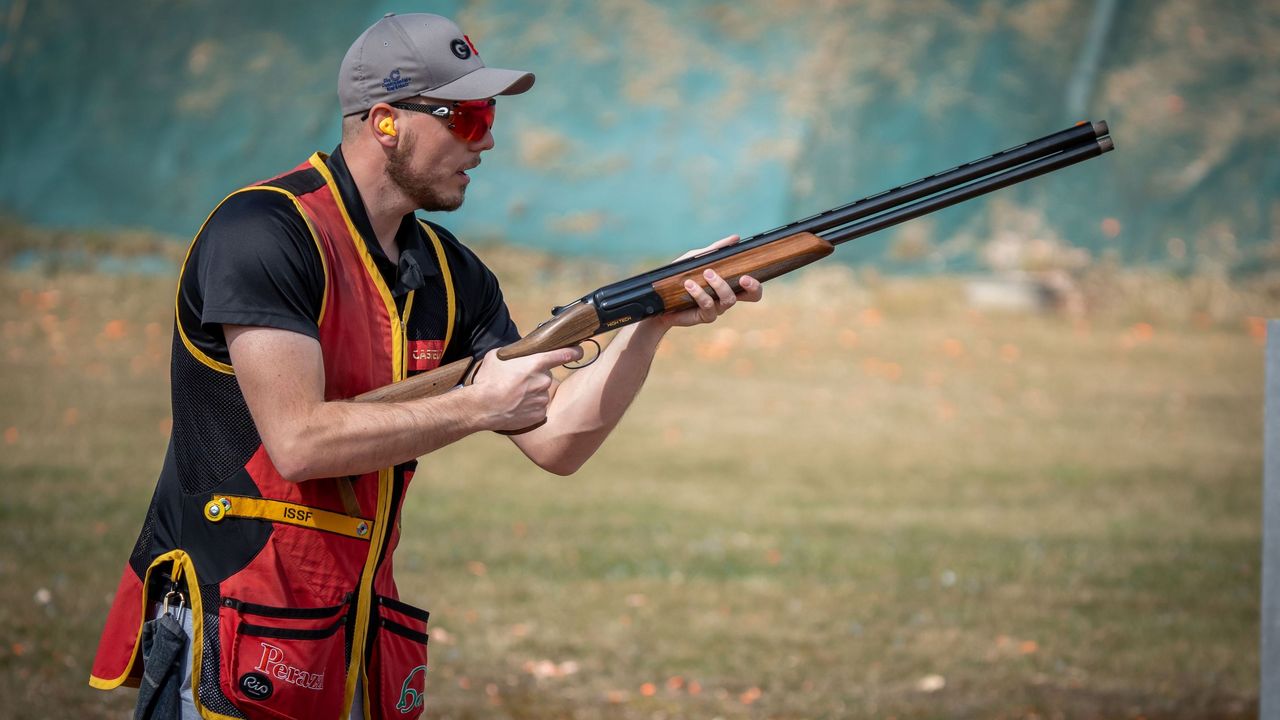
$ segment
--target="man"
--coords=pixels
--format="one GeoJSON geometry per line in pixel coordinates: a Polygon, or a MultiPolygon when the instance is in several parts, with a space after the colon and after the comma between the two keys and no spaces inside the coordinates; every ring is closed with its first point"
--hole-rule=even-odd
{"type": "MultiPolygon", "coordinates": [[[[417,458],[478,431],[534,430],[512,435],[513,443],[537,465],[555,474],[572,474],[600,447],[642,385],[658,344],[669,327],[710,322],[739,299],[717,274],[706,274],[707,289],[688,283],[698,308],[645,321],[621,330],[595,363],[558,384],[548,371],[582,356],[577,347],[501,362],[493,350],[519,338],[492,273],[443,227],[418,220],[413,212],[456,210],[482,154],[493,147],[494,96],[522,94],[534,84],[533,74],[485,67],[472,41],[445,17],[388,14],[359,37],[345,56],[338,81],[343,120],[342,144],[329,156],[318,153],[289,173],[233,193],[214,210],[194,241],[179,278],[172,369],[174,432],[147,519],[119,586],[93,669],[91,684],[104,690],[140,680],[140,621],[164,614],[156,605],[183,606],[191,641],[183,695],[186,717],[413,717],[422,711],[426,664],[426,612],[399,600],[390,568],[400,529],[398,513],[417,458]],[[474,383],[433,398],[397,403],[351,403],[343,400],[454,360],[484,356],[474,383]]],[[[761,284],[744,276],[741,300],[760,300],[761,284]]]]}

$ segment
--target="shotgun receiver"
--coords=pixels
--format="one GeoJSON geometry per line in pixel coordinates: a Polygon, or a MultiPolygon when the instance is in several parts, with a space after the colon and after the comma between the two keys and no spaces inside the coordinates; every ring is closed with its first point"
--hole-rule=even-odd
{"type": "MultiPolygon", "coordinates": [[[[516,342],[499,349],[498,357],[505,360],[576,345],[594,336],[663,313],[685,310],[696,305],[682,285],[689,278],[706,288],[703,271],[711,267],[737,292],[743,274],[764,282],[828,256],[837,245],[987,193],[1097,156],[1115,149],[1106,122],[1081,122],[1073,127],[754,236],[737,244],[678,261],[606,286],[552,311],[553,317],[516,342]]],[[[460,360],[353,398],[361,402],[391,402],[434,396],[471,381],[477,366],[475,359],[460,360]]]]}

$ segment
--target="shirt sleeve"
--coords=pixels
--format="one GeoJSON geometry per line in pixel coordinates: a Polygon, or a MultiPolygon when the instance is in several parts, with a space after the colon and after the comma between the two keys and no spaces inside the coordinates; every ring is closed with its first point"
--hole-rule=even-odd
{"type": "Polygon", "coordinates": [[[325,272],[319,249],[305,220],[289,197],[274,191],[252,190],[232,195],[213,213],[196,239],[185,268],[180,290],[180,303],[185,302],[191,316],[198,322],[198,332],[221,356],[225,352],[223,324],[270,327],[296,332],[319,339],[318,323],[325,290],[325,272]]]}
{"type": "Polygon", "coordinates": [[[479,358],[491,350],[514,342],[522,337],[511,317],[497,278],[478,256],[443,228],[432,223],[432,227],[444,241],[455,282],[455,288],[459,301],[459,313],[456,331],[465,341],[450,348],[446,362],[468,356],[479,358]]]}

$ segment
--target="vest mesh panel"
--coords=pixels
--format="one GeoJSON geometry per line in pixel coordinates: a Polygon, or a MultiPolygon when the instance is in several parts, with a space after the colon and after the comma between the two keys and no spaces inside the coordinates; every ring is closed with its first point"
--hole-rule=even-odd
{"type": "Polygon", "coordinates": [[[175,339],[172,364],[172,393],[174,416],[173,438],[177,467],[186,469],[179,478],[183,491],[188,495],[208,492],[229,474],[243,467],[259,446],[260,438],[238,388],[236,376],[214,371],[192,356],[179,339],[175,339]]]}
{"type": "Polygon", "coordinates": [[[246,718],[225,696],[218,683],[218,667],[220,655],[220,643],[218,631],[218,616],[221,600],[218,584],[200,585],[205,627],[216,632],[205,632],[204,637],[201,679],[198,693],[202,704],[208,709],[221,714],[237,718],[246,718]]]}

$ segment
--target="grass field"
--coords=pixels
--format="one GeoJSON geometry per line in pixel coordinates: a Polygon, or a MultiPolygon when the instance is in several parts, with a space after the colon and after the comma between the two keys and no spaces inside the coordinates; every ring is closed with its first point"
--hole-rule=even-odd
{"type": "MultiPolygon", "coordinates": [[[[1080,318],[980,313],[967,309],[958,280],[886,281],[834,268],[771,286],[764,305],[738,310],[716,326],[671,334],[643,394],[605,449],[572,479],[544,475],[496,436],[474,437],[426,459],[406,506],[398,566],[402,595],[433,610],[428,712],[434,718],[1237,718],[1257,715],[1263,317],[1276,315],[1274,296],[1203,279],[1179,281],[1119,274],[1092,280],[1092,310],[1080,318]]],[[[17,718],[125,716],[133,692],[99,693],[85,684],[101,623],[154,482],[168,434],[167,361],[172,307],[170,278],[0,273],[0,481],[0,715],[17,718]]],[[[493,256],[522,327],[531,327],[548,309],[608,279],[608,272],[504,251],[493,256]]]]}

